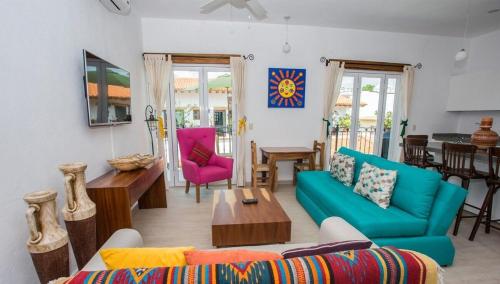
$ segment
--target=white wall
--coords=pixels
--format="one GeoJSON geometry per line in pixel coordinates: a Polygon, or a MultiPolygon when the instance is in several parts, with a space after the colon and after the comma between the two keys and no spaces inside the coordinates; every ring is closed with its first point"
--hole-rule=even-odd
{"type": "Polygon", "coordinates": [[[112,148],[116,155],[149,151],[147,144],[143,119],[143,74],[140,20],[135,16],[124,17],[111,14],[96,0],[70,0],[33,1],[3,0],[0,11],[0,84],[2,88],[0,99],[0,152],[2,157],[0,167],[1,193],[0,238],[0,283],[37,283],[36,274],[25,246],[28,234],[24,213],[26,206],[22,198],[24,194],[46,188],[52,188],[58,191],[58,210],[62,207],[63,187],[63,177],[56,167],[63,162],[83,161],[88,164],[87,179],[95,178],[109,169],[106,160],[112,157],[112,148]],[[109,61],[130,71],[133,97],[132,107],[134,123],[130,125],[89,129],[87,125],[86,110],[82,79],[83,73],[82,51],[85,48],[109,61]]]}
{"type": "MultiPolygon", "coordinates": [[[[293,46],[290,55],[283,54],[281,50],[285,37],[283,25],[256,24],[160,19],[147,18],[142,20],[143,27],[143,47],[145,52],[223,53],[254,54],[255,60],[248,63],[247,112],[249,123],[253,123],[253,130],[249,130],[248,140],[254,139],[259,146],[297,146],[312,145],[312,140],[319,138],[322,115],[324,67],[319,61],[320,57],[411,63],[423,62],[424,68],[416,73],[415,91],[409,124],[417,126],[415,132],[421,133],[446,132],[454,131],[456,127],[456,114],[445,112],[449,78],[454,66],[454,54],[461,45],[462,39],[419,35],[301,26],[290,26],[289,42],[293,46]],[[267,109],[267,71],[268,67],[291,67],[307,69],[307,84],[305,109],[267,109]]],[[[279,180],[291,180],[291,164],[281,164],[279,180]]]]}
{"type": "MultiPolygon", "coordinates": [[[[469,57],[464,64],[465,68],[461,73],[486,72],[495,72],[500,74],[500,30],[470,39],[469,57]]],[[[494,119],[493,130],[500,134],[500,111],[466,111],[462,112],[457,112],[457,125],[456,132],[461,133],[473,133],[477,128],[482,116],[492,116],[494,119]]],[[[467,202],[473,205],[480,207],[487,191],[487,188],[484,181],[479,180],[471,182],[467,202]]],[[[500,218],[500,195],[496,193],[493,209],[493,218],[496,219],[500,218]]],[[[487,171],[487,167],[486,163],[477,163],[476,168],[487,171]]],[[[500,90],[498,90],[496,96],[500,96],[500,90]]]]}
{"type": "MultiPolygon", "coordinates": [[[[500,30],[483,35],[471,39],[469,53],[469,57],[465,63],[466,69],[462,72],[467,72],[471,73],[476,72],[494,72],[500,74],[500,30]]],[[[494,124],[493,129],[499,133],[500,133],[500,111],[490,111],[486,112],[480,111],[476,111],[472,112],[464,112],[458,113],[458,117],[457,132],[464,133],[471,133],[479,127],[476,123],[479,123],[482,116],[488,115],[494,117],[494,124]]],[[[496,90],[499,92],[495,95],[500,97],[500,90],[496,90]]]]}

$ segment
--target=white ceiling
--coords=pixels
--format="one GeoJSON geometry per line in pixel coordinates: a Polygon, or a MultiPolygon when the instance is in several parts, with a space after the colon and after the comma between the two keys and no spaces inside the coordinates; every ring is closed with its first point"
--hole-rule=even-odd
{"type": "MultiPolygon", "coordinates": [[[[290,24],[347,28],[411,33],[428,34],[463,37],[466,19],[467,1],[469,1],[470,21],[467,37],[472,37],[500,29],[500,12],[489,14],[488,11],[495,9],[500,9],[500,0],[260,0],[260,2],[268,12],[268,18],[261,22],[266,23],[284,23],[283,17],[287,15],[291,16],[290,24]]],[[[200,14],[198,8],[209,0],[134,0],[132,4],[136,13],[143,17],[175,18],[179,19],[237,21],[248,22],[249,11],[231,8],[227,5],[208,15],[200,14]]]]}

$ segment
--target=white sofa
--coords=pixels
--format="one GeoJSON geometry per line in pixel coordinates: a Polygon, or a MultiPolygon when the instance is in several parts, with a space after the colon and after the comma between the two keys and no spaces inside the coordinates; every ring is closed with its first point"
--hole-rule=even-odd
{"type": "MultiPolygon", "coordinates": [[[[355,228],[341,218],[337,217],[331,217],[324,220],[320,227],[319,238],[316,242],[304,243],[299,243],[279,244],[254,246],[223,248],[226,249],[239,249],[243,248],[253,250],[270,251],[280,253],[288,249],[311,246],[324,243],[351,240],[369,240],[368,238],[355,228]]],[[[117,231],[103,244],[102,248],[140,247],[144,246],[142,237],[139,232],[133,229],[122,229],[117,231]]],[[[105,265],[98,252],[97,252],[82,270],[87,271],[105,270],[106,269],[105,265]]],[[[374,243],[371,247],[377,247],[374,243]]]]}

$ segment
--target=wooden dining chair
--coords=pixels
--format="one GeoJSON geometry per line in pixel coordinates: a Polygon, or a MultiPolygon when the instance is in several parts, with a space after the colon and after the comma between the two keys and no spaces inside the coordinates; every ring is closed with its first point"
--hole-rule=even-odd
{"type": "MultiPolygon", "coordinates": [[[[314,150],[316,154],[316,158],[319,154],[319,159],[315,159],[319,161],[319,163],[315,164],[315,168],[311,170],[322,170],[324,169],[325,159],[325,143],[323,142],[319,142],[315,139],[313,145],[313,150],[314,150]]],[[[294,163],[293,182],[294,186],[296,183],[296,179],[297,173],[301,171],[305,171],[309,170],[309,163],[307,162],[302,161],[294,163]]]]}
{"type": "Polygon", "coordinates": [[[276,182],[277,179],[278,167],[275,167],[275,172],[273,180],[271,184],[270,177],[271,177],[270,168],[268,164],[258,163],[257,158],[257,145],[252,139],[251,144],[252,165],[251,174],[251,186],[254,187],[265,186],[270,188],[272,184],[276,182]]]}
{"type": "MultiPolygon", "coordinates": [[[[442,170],[443,180],[447,181],[451,177],[456,177],[461,179],[461,186],[468,191],[471,178],[472,179],[482,179],[486,180],[488,177],[488,173],[476,170],[474,164],[475,154],[477,150],[477,146],[469,144],[459,144],[443,142],[442,147],[442,170]]],[[[457,235],[462,218],[473,218],[478,215],[467,216],[463,216],[464,204],[479,210],[479,208],[464,202],[458,211],[453,232],[454,235],[457,235]]]]}
{"type": "Polygon", "coordinates": [[[428,145],[427,135],[410,135],[403,139],[403,149],[404,163],[409,165],[414,166],[421,168],[434,168],[440,172],[441,170],[442,164],[429,160],[429,155],[427,151],[427,143],[428,145]]]}
{"type": "Polygon", "coordinates": [[[489,169],[488,178],[487,180],[488,190],[481,207],[473,228],[469,237],[469,241],[473,241],[479,227],[481,223],[485,224],[485,232],[489,233],[491,228],[500,229],[500,228],[495,226],[491,225],[492,222],[496,222],[500,220],[491,220],[493,203],[494,196],[500,187],[500,177],[499,173],[500,165],[500,147],[493,147],[488,150],[489,154],[489,163],[488,161],[489,169]],[[483,221],[484,217],[487,219],[483,221]],[[486,216],[483,215],[486,213],[486,216]]]}

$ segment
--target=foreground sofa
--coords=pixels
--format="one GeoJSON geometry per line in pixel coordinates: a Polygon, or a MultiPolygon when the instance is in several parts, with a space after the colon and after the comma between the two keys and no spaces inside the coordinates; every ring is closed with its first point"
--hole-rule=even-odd
{"type": "Polygon", "coordinates": [[[466,196],[466,191],[462,188],[450,183],[441,180],[441,175],[436,172],[417,168],[400,163],[389,161],[380,157],[365,154],[342,147],[339,152],[355,158],[355,170],[353,186],[347,187],[332,177],[328,171],[307,171],[299,173],[297,177],[296,198],[318,225],[329,216],[337,216],[344,219],[379,246],[394,246],[398,248],[413,250],[430,256],[441,265],[451,265],[454,259],[455,249],[450,239],[447,235],[447,231],[466,196]],[[380,168],[398,171],[397,180],[389,208],[383,209],[367,199],[353,192],[354,185],[358,179],[364,161],[380,168]]]}
{"type": "MultiPolygon", "coordinates": [[[[135,268],[107,271],[98,252],[82,270],[69,279],[60,279],[54,283],[76,284],[84,283],[241,283],[372,283],[442,283],[443,278],[442,271],[437,263],[429,257],[410,251],[401,251],[394,248],[379,248],[374,244],[370,250],[348,251],[339,253],[282,260],[204,265],[192,265],[180,267],[164,267],[147,269],[135,268]]],[[[228,248],[226,250],[246,248],[252,250],[280,252],[293,248],[313,245],[318,243],[337,242],[352,240],[368,240],[368,238],[341,218],[333,217],[324,220],[320,227],[319,238],[316,243],[284,244],[228,248]]],[[[143,247],[143,241],[141,235],[133,229],[122,229],[114,233],[102,248],[119,247],[143,247]]]]}

